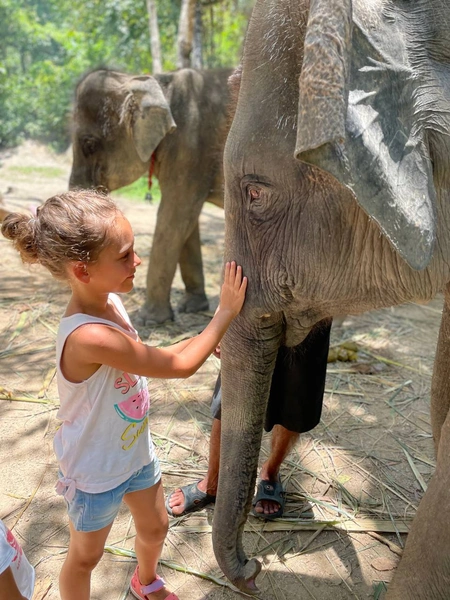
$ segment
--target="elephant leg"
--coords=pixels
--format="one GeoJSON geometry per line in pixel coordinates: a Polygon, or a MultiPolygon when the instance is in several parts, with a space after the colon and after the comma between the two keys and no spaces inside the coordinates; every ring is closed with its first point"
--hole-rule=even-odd
{"type": "MultiPolygon", "coordinates": [[[[147,298],[145,306],[141,310],[138,320],[145,324],[160,323],[173,319],[174,315],[170,302],[170,292],[177,265],[180,259],[182,250],[199,216],[203,202],[198,200],[195,195],[186,191],[184,202],[180,204],[180,195],[178,189],[172,189],[166,185],[162,195],[161,203],[159,208],[147,274],[147,298]],[[194,196],[195,200],[187,201],[194,196]]],[[[160,179],[161,190],[163,190],[163,185],[160,179]]]]}
{"type": "Polygon", "coordinates": [[[205,293],[200,234],[198,220],[192,232],[186,241],[181,251],[179,264],[182,278],[185,285],[185,296],[178,306],[178,311],[190,313],[208,310],[209,306],[208,300],[205,293]]]}
{"type": "MultiPolygon", "coordinates": [[[[171,287],[175,273],[179,254],[182,244],[181,240],[169,239],[168,232],[163,230],[158,230],[158,221],[151,250],[147,276],[147,281],[146,285],[147,297],[145,305],[141,310],[139,316],[144,325],[153,324],[159,324],[169,320],[173,320],[174,316],[170,301],[170,297],[171,287]]],[[[171,236],[176,237],[175,231],[171,236]]]]}
{"type": "Polygon", "coordinates": [[[407,540],[403,555],[389,588],[386,600],[436,600],[448,597],[450,586],[450,554],[448,550],[450,535],[450,386],[448,374],[450,363],[450,290],[447,286],[437,349],[432,384],[431,410],[433,433],[437,458],[437,466],[413,521],[407,540]]]}
{"type": "Polygon", "coordinates": [[[450,583],[450,554],[448,550],[450,535],[450,413],[441,428],[436,470],[421,501],[407,538],[405,549],[392,581],[389,585],[386,600],[440,600],[449,597],[450,583]]]}

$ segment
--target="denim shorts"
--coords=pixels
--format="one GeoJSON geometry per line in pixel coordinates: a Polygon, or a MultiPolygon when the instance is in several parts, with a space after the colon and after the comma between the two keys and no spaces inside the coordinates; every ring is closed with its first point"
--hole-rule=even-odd
{"type": "Polygon", "coordinates": [[[158,459],[155,457],[151,463],[143,467],[136,472],[124,482],[115,488],[101,493],[89,493],[76,489],[75,495],[73,499],[70,503],[66,501],[68,506],[68,515],[76,531],[90,532],[99,530],[111,524],[114,520],[120,508],[124,495],[129,493],[138,491],[152,487],[161,479],[161,473],[158,459]]]}

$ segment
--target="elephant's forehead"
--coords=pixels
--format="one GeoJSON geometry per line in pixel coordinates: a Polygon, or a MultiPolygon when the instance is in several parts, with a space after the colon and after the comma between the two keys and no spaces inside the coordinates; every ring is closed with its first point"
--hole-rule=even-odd
{"type": "Polygon", "coordinates": [[[229,159],[238,160],[244,156],[251,155],[256,160],[267,153],[273,154],[275,146],[278,152],[286,150],[289,154],[293,155],[295,144],[299,92],[298,87],[298,77],[301,69],[302,41],[298,30],[299,8],[291,12],[282,2],[271,7],[270,19],[263,12],[262,2],[254,8],[256,12],[249,29],[243,63],[238,100],[234,119],[231,127],[226,150],[229,159]],[[255,47],[259,47],[260,51],[256,52],[255,47]]]}
{"type": "Polygon", "coordinates": [[[125,93],[123,82],[117,81],[116,78],[108,77],[93,77],[85,80],[80,86],[77,91],[77,102],[76,109],[80,112],[97,116],[99,112],[107,110],[118,110],[122,102],[125,93]]]}
{"type": "Polygon", "coordinates": [[[85,94],[79,99],[74,112],[74,119],[77,136],[93,134],[99,134],[106,138],[110,138],[118,128],[120,123],[122,107],[123,104],[118,96],[103,94],[98,94],[93,95],[85,94]]]}

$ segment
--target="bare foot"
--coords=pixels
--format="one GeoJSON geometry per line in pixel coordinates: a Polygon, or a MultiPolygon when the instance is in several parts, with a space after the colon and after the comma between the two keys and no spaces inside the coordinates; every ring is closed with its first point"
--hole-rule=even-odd
{"type": "Polygon", "coordinates": [[[266,500],[260,500],[255,504],[254,511],[255,513],[264,514],[270,515],[276,513],[280,510],[281,505],[277,502],[266,500]]]}
{"type": "Polygon", "coordinates": [[[185,498],[182,490],[179,488],[172,492],[168,499],[168,504],[170,507],[174,516],[178,516],[184,512],[185,508],[185,498]]]}

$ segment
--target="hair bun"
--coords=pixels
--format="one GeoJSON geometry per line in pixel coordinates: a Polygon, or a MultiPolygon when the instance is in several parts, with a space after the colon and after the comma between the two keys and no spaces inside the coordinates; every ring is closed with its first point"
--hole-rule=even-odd
{"type": "Polygon", "coordinates": [[[14,246],[19,252],[24,263],[34,263],[39,262],[38,249],[36,242],[36,230],[38,225],[38,221],[35,217],[19,213],[11,213],[4,218],[1,229],[3,236],[12,241],[14,246]]]}

